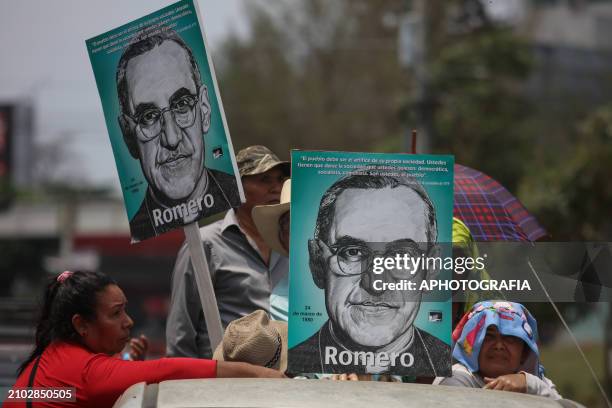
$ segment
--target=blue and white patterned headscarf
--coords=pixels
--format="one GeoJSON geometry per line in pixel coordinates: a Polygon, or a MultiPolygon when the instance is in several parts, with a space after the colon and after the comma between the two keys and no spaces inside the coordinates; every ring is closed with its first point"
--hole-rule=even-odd
{"type": "Polygon", "coordinates": [[[536,321],[525,307],[519,303],[503,301],[485,301],[475,304],[469,312],[465,314],[453,332],[453,357],[472,372],[479,372],[478,357],[488,326],[495,325],[501,335],[514,336],[520,338],[530,350],[529,356],[521,366],[520,370],[533,374],[541,378],[544,371],[539,363],[539,350],[537,344],[538,337],[536,321]]]}

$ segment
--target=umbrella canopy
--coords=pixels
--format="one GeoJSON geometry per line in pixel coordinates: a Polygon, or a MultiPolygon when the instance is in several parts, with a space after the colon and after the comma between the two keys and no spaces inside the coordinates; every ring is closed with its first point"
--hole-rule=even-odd
{"type": "Polygon", "coordinates": [[[520,201],[498,182],[482,172],[455,163],[454,172],[454,216],[464,222],[470,230],[475,241],[534,241],[548,234],[525,208],[520,201]]]}

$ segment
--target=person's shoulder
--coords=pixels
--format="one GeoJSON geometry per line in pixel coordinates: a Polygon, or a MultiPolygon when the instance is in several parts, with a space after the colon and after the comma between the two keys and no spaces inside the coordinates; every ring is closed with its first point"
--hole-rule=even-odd
{"type": "Polygon", "coordinates": [[[311,373],[319,373],[323,371],[319,358],[320,354],[319,345],[319,337],[320,329],[310,337],[299,344],[290,349],[289,350],[290,359],[289,360],[289,368],[292,372],[311,373]]]}
{"type": "Polygon", "coordinates": [[[431,334],[424,330],[414,327],[419,333],[424,343],[430,351],[441,352],[450,352],[450,345],[449,345],[435,336],[431,334]]]}
{"type": "Polygon", "coordinates": [[[209,191],[214,195],[224,195],[228,205],[232,207],[237,207],[241,205],[238,182],[234,174],[227,173],[223,171],[212,169],[207,169],[208,174],[214,181],[213,185],[217,185],[215,186],[209,187],[209,191]]]}
{"type": "Polygon", "coordinates": [[[234,180],[236,179],[234,175],[235,174],[228,173],[221,170],[214,169],[210,168],[207,168],[208,172],[212,174],[215,178],[219,179],[230,180],[234,180]]]}
{"type": "Polygon", "coordinates": [[[461,387],[476,388],[481,388],[483,384],[480,384],[477,378],[464,366],[461,364],[457,363],[452,366],[452,377],[438,378],[434,381],[434,384],[439,385],[457,386],[461,387]]]}
{"type": "Polygon", "coordinates": [[[147,210],[146,197],[142,202],[138,210],[134,215],[129,221],[131,234],[133,238],[139,241],[149,238],[155,235],[155,232],[152,226],[149,214],[147,210]]]}
{"type": "Polygon", "coordinates": [[[89,350],[80,345],[69,342],[61,341],[54,341],[47,347],[46,353],[55,353],[63,355],[71,355],[85,356],[94,355],[89,350]]]}
{"type": "Polygon", "coordinates": [[[67,342],[58,341],[50,344],[45,351],[42,358],[44,358],[48,366],[52,366],[56,369],[69,366],[73,369],[78,371],[82,369],[95,354],[88,350],[83,346],[67,342]]]}
{"type": "Polygon", "coordinates": [[[292,348],[291,347],[291,351],[297,353],[310,353],[319,351],[319,343],[318,341],[320,330],[319,330],[310,337],[292,348]]]}
{"type": "Polygon", "coordinates": [[[290,351],[295,356],[302,356],[305,358],[312,359],[312,356],[319,353],[320,341],[321,336],[322,338],[322,332],[326,326],[324,324],[312,335],[308,338],[297,345],[291,348],[290,351]]]}
{"type": "Polygon", "coordinates": [[[199,228],[201,239],[205,242],[215,238],[221,236],[222,230],[224,223],[225,217],[221,219],[206,225],[199,228]]]}
{"type": "Polygon", "coordinates": [[[134,219],[138,217],[144,217],[144,216],[148,217],[148,214],[146,209],[146,205],[145,200],[146,202],[146,196],[142,201],[137,212],[135,214],[133,218],[134,219]]]}
{"type": "Polygon", "coordinates": [[[48,385],[61,386],[67,380],[75,380],[77,376],[84,368],[93,354],[81,346],[61,341],[55,341],[47,346],[42,355],[32,360],[21,373],[16,380],[14,387],[25,387],[29,382],[32,370],[38,359],[40,359],[36,373],[35,384],[42,382],[48,385]]]}
{"type": "Polygon", "coordinates": [[[231,195],[238,192],[238,182],[233,174],[227,173],[220,170],[208,169],[208,173],[213,177],[221,189],[227,194],[231,195]]]}
{"type": "Polygon", "coordinates": [[[237,183],[236,178],[233,174],[227,173],[223,171],[214,169],[206,169],[209,173],[216,181],[220,186],[222,188],[225,190],[232,187],[236,188],[237,183]]]}

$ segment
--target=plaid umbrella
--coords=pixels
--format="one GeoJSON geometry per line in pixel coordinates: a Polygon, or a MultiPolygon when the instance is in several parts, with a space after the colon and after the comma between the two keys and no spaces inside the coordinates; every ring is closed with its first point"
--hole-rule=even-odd
{"type": "Polygon", "coordinates": [[[464,222],[470,230],[475,241],[534,241],[547,235],[546,231],[541,227],[537,221],[525,208],[520,201],[498,182],[485,174],[465,166],[455,164],[454,171],[454,216],[464,222]]]}

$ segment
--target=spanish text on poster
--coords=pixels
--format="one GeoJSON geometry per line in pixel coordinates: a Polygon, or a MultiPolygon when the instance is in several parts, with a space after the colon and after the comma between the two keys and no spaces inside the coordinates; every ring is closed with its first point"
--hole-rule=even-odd
{"type": "Polygon", "coordinates": [[[430,271],[421,260],[430,256],[449,257],[452,226],[454,157],[449,156],[302,151],[292,151],[291,244],[290,255],[289,366],[290,372],[327,373],[359,373],[428,376],[450,375],[451,362],[450,352],[451,312],[450,296],[428,299],[428,291],[420,289],[420,283],[436,274],[435,280],[451,279],[452,271],[430,271]],[[406,283],[412,290],[396,290],[397,283],[406,283]]]}
{"type": "Polygon", "coordinates": [[[200,219],[240,205],[244,198],[232,146],[216,84],[214,72],[193,1],[183,0],[86,41],[104,112],[106,124],[114,154],[130,226],[132,242],[137,242],[194,222],[200,219]]]}

